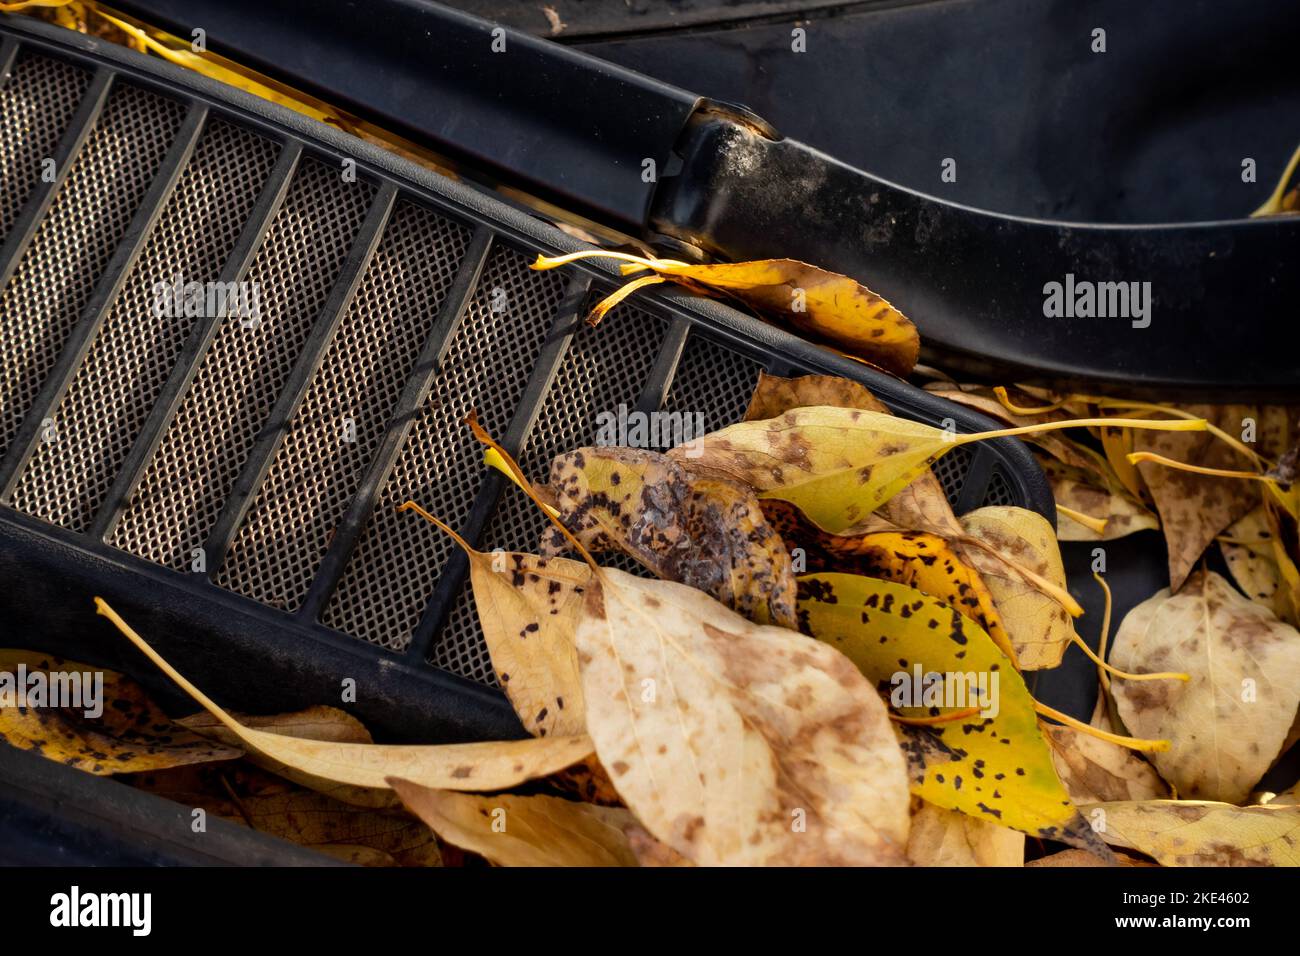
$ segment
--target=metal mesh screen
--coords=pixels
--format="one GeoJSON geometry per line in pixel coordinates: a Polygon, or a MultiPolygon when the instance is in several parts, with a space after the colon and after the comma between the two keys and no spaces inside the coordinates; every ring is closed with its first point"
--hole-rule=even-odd
{"type": "Polygon", "coordinates": [[[1000,469],[995,468],[992,472],[985,490],[985,495],[980,507],[995,506],[1011,506],[1019,503],[1010,485],[1000,469]]]}
{"type": "Polygon", "coordinates": [[[941,484],[950,503],[955,507],[971,462],[971,452],[967,447],[958,446],[947,452],[932,465],[932,470],[941,484]]]}
{"type": "Polygon", "coordinates": [[[0,300],[0,456],[6,452],[33,400],[42,386],[155,175],[184,117],[183,104],[127,85],[115,85],[98,122],[87,139],[0,300]]]}
{"type": "Polygon", "coordinates": [[[215,581],[223,586],[276,607],[294,610],[301,605],[336,525],[356,491],[388,427],[397,400],[430,333],[468,241],[468,230],[418,206],[405,202],[395,210],[358,289],[330,343],[266,477],[215,581]]]}
{"type": "Polygon", "coordinates": [[[83,531],[94,516],[157,397],[196,318],[171,315],[176,309],[158,306],[155,283],[170,284],[178,274],[186,282],[216,281],[278,153],[277,145],[229,123],[215,120],[206,128],[173,193],[54,417],[55,438],[38,443],[13,495],[16,509],[73,530],[83,531]]]}
{"type": "Polygon", "coordinates": [[[711,432],[739,421],[748,405],[763,365],[697,332],[693,331],[686,341],[679,364],[664,402],[664,411],[702,415],[706,432],[711,432]]]}
{"type": "Polygon", "coordinates": [[[375,643],[397,649],[406,647],[453,547],[445,535],[414,515],[395,513],[395,507],[410,497],[454,527],[463,526],[482,481],[482,450],[461,420],[474,408],[485,428],[498,436],[503,435],[539,355],[563,293],[564,277],[557,272],[531,272],[526,257],[503,245],[493,250],[423,407],[378,498],[376,508],[321,619],[330,626],[375,643]]]}
{"type": "Polygon", "coordinates": [[[7,81],[0,88],[0,239],[8,234],[23,205],[42,175],[42,161],[52,156],[90,82],[91,73],[62,61],[23,51],[18,54],[7,81]]]}
{"type": "Polygon", "coordinates": [[[223,322],[112,537],[113,545],[167,566],[182,570],[189,565],[192,550],[203,546],[260,431],[283,386],[338,275],[376,190],[372,184],[361,180],[345,183],[337,170],[309,158],[300,166],[243,280],[258,288],[260,322],[246,323],[234,316],[223,322]]]}
{"type": "MultiPolygon", "coordinates": [[[[566,353],[519,462],[529,479],[546,483],[553,457],[578,447],[595,444],[598,428],[597,415],[607,412],[617,416],[621,404],[634,411],[640,392],[651,372],[667,325],[664,319],[639,310],[625,309],[613,313],[597,328],[589,328],[579,315],[574,321],[577,331],[566,353]]],[[[431,662],[442,668],[483,683],[496,683],[472,598],[472,589],[467,586],[460,594],[442,635],[433,648],[431,662]]],[[[548,523],[535,504],[514,488],[507,488],[482,540],[481,549],[536,552],[541,534],[548,523]]],[[[618,555],[604,555],[601,563],[617,564],[618,555]]]]}

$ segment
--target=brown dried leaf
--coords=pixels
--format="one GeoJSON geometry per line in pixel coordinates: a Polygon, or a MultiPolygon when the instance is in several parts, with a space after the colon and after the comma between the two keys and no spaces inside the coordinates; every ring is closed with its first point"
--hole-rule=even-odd
{"type": "Polygon", "coordinates": [[[98,667],[28,650],[0,649],[0,741],[97,775],[149,771],[191,764],[236,759],[244,754],[241,748],[221,745],[194,733],[167,716],[134,681],[124,675],[98,667]],[[50,689],[81,687],[80,707],[34,706],[37,691],[46,702],[50,689]],[[102,675],[102,691],[96,696],[94,675],[102,675]]]}
{"type": "Polygon", "coordinates": [[[1244,598],[1217,574],[1198,570],[1175,596],[1165,588],[1130,612],[1119,627],[1110,656],[1113,665],[1130,672],[1187,672],[1192,680],[1131,681],[1113,677],[1111,690],[1125,725],[1139,737],[1171,739],[1171,750],[1151,756],[1160,775],[1175,787],[1180,797],[1242,802],[1278,754],[1300,703],[1300,634],[1263,607],[1244,598]]]}
{"type": "Polygon", "coordinates": [[[692,861],[704,865],[756,865],[878,864],[902,862],[908,826],[908,797],[905,764],[882,701],[850,661],[833,648],[786,629],[752,624],[701,592],[672,582],[641,579],[605,568],[585,596],[585,611],[577,635],[590,734],[622,797],[649,832],[692,861]]]}
{"type": "Polygon", "coordinates": [[[922,802],[912,818],[907,850],[909,859],[916,866],[947,867],[979,866],[1018,867],[1024,865],[1025,835],[1021,832],[961,813],[922,802]]]}
{"type": "MultiPolygon", "coordinates": [[[[680,463],[654,452],[625,448],[583,448],[557,457],[552,464],[551,485],[562,520],[588,550],[599,552],[615,549],[627,554],[660,577],[702,590],[755,622],[794,627],[795,584],[789,554],[764,517],[757,499],[747,490],[729,483],[692,476],[680,463]]],[[[554,554],[568,545],[566,540],[552,527],[544,540],[543,551],[554,554]]]]}
{"type": "Polygon", "coordinates": [[[1232,577],[1247,597],[1268,608],[1281,619],[1289,620],[1290,606],[1282,585],[1282,577],[1265,508],[1261,505],[1228,527],[1219,541],[1219,546],[1232,577]]]}
{"type": "Polygon", "coordinates": [[[1300,866],[1300,807],[1272,805],[1244,807],[1206,801],[1181,800],[1105,803],[1083,809],[1090,819],[1097,821],[1098,831],[1110,845],[1138,850],[1165,866],[1300,866]]]}
{"type": "Polygon", "coordinates": [[[1110,801],[1163,799],[1171,796],[1170,790],[1149,763],[1131,750],[1064,726],[1050,726],[1045,729],[1052,752],[1053,762],[1071,800],[1077,804],[1084,804],[1110,801]]]}
{"type": "Polygon", "coordinates": [[[1159,528],[1159,519],[1110,474],[1101,477],[1094,471],[1066,465],[1052,458],[1040,457],[1039,462],[1051,485],[1057,504],[1105,522],[1105,530],[1100,534],[1062,513],[1058,515],[1058,539],[1062,541],[1084,541],[1113,540],[1139,531],[1159,528]]]}

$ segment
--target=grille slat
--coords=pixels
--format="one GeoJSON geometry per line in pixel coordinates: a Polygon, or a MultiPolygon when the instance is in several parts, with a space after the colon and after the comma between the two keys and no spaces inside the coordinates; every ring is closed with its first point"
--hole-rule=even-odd
{"type": "Polygon", "coordinates": [[[42,179],[43,160],[55,158],[56,149],[91,82],[90,72],[63,61],[20,49],[6,81],[0,89],[0,238],[7,236],[28,197],[42,179]]]}
{"type": "Polygon", "coordinates": [[[119,83],[112,91],[101,114],[0,297],[0,433],[0,457],[4,456],[74,329],[161,166],[169,146],[176,138],[185,111],[180,103],[119,83]]]}
{"type": "Polygon", "coordinates": [[[12,501],[19,510],[75,531],[84,531],[101,505],[196,320],[163,291],[175,281],[206,283],[217,280],[276,158],[276,144],[219,119],[206,127],[170,198],[53,417],[55,440],[39,442],[16,487],[12,501]]]}
{"type": "Polygon", "coordinates": [[[469,239],[468,230],[411,203],[399,204],[346,313],[338,327],[251,508],[214,580],[221,585],[275,607],[293,610],[300,608],[335,529],[382,440],[402,389],[429,334],[469,239]]]}

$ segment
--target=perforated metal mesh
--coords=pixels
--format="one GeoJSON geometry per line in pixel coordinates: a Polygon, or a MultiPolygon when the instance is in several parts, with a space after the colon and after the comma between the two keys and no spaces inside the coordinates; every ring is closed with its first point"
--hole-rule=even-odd
{"type": "Polygon", "coordinates": [[[167,566],[182,570],[190,564],[192,550],[203,546],[244,463],[279,394],[339,273],[376,190],[366,181],[344,182],[337,170],[311,159],[303,161],[243,280],[258,291],[259,321],[251,324],[234,315],[223,323],[120,521],[111,541],[114,545],[167,566]]]}
{"type": "Polygon", "coordinates": [[[1010,485],[1000,469],[995,468],[992,472],[985,490],[985,494],[980,506],[1007,506],[1019,504],[1010,485]]]}
{"type": "MultiPolygon", "coordinates": [[[[518,463],[530,479],[546,483],[553,458],[571,449],[597,443],[599,414],[608,413],[617,418],[620,404],[634,411],[640,393],[651,372],[667,325],[664,319],[639,310],[625,309],[613,313],[598,328],[589,328],[579,315],[574,321],[575,333],[518,463]]],[[[496,683],[469,586],[459,597],[442,635],[433,648],[430,661],[443,668],[483,683],[496,683]]],[[[547,520],[523,494],[510,487],[503,496],[482,540],[481,548],[535,552],[547,520]]],[[[602,556],[602,563],[617,563],[618,555],[602,556]]]]}
{"type": "Polygon", "coordinates": [[[955,505],[960,495],[965,478],[970,466],[972,453],[967,447],[957,446],[946,453],[932,465],[932,470],[943,487],[950,504],[955,505]]]}
{"type": "Polygon", "coordinates": [[[472,408],[489,432],[503,435],[539,355],[563,293],[564,277],[557,272],[531,272],[526,257],[504,245],[493,250],[423,407],[378,498],[376,508],[322,617],[325,624],[375,643],[398,649],[406,646],[453,547],[445,535],[412,514],[396,514],[395,507],[410,497],[454,527],[463,526],[482,480],[481,449],[462,422],[472,408]]]}
{"type": "Polygon", "coordinates": [[[155,283],[170,284],[178,274],[187,282],[216,281],[275,159],[279,146],[219,119],[206,128],[172,195],[54,417],[55,440],[38,442],[13,496],[16,509],[73,530],[83,531],[95,514],[168,375],[196,318],[172,315],[174,308],[156,307],[155,283]]]}
{"type": "Polygon", "coordinates": [[[680,361],[664,403],[665,411],[703,416],[706,434],[739,421],[748,405],[763,366],[734,350],[727,348],[703,334],[693,331],[686,341],[680,361]]]}
{"type": "Polygon", "coordinates": [[[419,206],[403,202],[394,212],[357,291],[309,385],[288,432],[215,580],[221,585],[275,607],[294,609],[300,607],[334,531],[387,429],[397,400],[430,333],[469,238],[467,230],[419,206]]]}
{"type": "Polygon", "coordinates": [[[183,105],[127,85],[115,85],[97,123],[87,139],[0,300],[0,455],[4,454],[49,373],[154,177],[184,117],[183,105]]]}
{"type": "Polygon", "coordinates": [[[59,60],[20,50],[8,79],[0,88],[0,240],[7,235],[23,205],[42,175],[42,160],[53,157],[58,143],[90,82],[91,73],[59,60]]]}

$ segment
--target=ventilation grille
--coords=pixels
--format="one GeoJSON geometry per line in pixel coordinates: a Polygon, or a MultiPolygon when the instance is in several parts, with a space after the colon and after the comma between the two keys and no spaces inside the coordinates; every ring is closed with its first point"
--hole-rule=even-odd
{"type": "Polygon", "coordinates": [[[0,458],[5,454],[36,394],[46,380],[58,356],[158,170],[183,118],[183,105],[127,85],[115,85],[99,120],[80,152],[0,300],[0,436],[0,458]]]}
{"type": "Polygon", "coordinates": [[[491,433],[503,435],[539,355],[563,291],[561,275],[528,271],[528,260],[513,249],[498,247],[491,255],[423,409],[383,489],[372,518],[322,619],[330,626],[398,650],[407,646],[453,546],[444,534],[412,514],[397,514],[394,508],[411,498],[454,527],[463,528],[482,480],[482,450],[462,422],[472,409],[491,433]]]}
{"type": "Polygon", "coordinates": [[[277,608],[299,608],[339,521],[385,433],[399,394],[413,371],[414,362],[437,317],[438,309],[459,263],[467,238],[466,232],[419,207],[405,203],[397,209],[354,298],[328,348],[216,581],[222,585],[277,608]]]}
{"type": "Polygon", "coordinates": [[[375,191],[368,183],[345,183],[338,172],[315,160],[307,160],[297,173],[244,280],[258,297],[258,316],[250,318],[230,317],[223,322],[178,411],[121,518],[112,543],[170,568],[190,568],[195,550],[203,547],[240,471],[282,388],[340,271],[375,191]]]}
{"type": "MultiPolygon", "coordinates": [[[[493,435],[518,443],[524,471],[543,481],[556,454],[599,441],[598,427],[665,394],[661,410],[712,431],[740,420],[769,350],[759,339],[734,345],[743,332],[688,309],[675,318],[652,299],[622,306],[594,330],[582,321],[588,281],[574,270],[532,271],[533,256],[564,245],[558,233],[522,219],[481,197],[469,208],[453,186],[413,166],[401,177],[377,165],[345,178],[339,156],[367,148],[341,135],[249,117],[214,93],[192,101],[174,76],[164,90],[147,60],[131,68],[58,43],[59,59],[23,32],[10,76],[0,79],[0,236],[11,234],[0,299],[0,525],[39,523],[58,546],[110,559],[133,580],[149,577],[185,595],[181,616],[230,615],[275,638],[274,661],[286,676],[309,667],[313,652],[386,664],[386,687],[459,686],[436,669],[490,685],[494,680],[461,559],[446,535],[397,506],[412,498],[485,549],[533,550],[546,523],[530,503],[483,467],[482,450],[462,422],[472,410],[493,435]],[[259,307],[253,316],[180,307],[169,292],[181,283],[241,282],[259,307]],[[40,161],[70,151],[66,176],[43,183],[40,161]],[[101,110],[91,110],[95,69],[111,74],[101,110]]],[[[968,500],[1045,507],[1025,500],[1030,483],[990,447],[994,467],[968,500]]],[[[973,465],[969,450],[957,447],[935,469],[953,501],[973,465]]],[[[796,374],[826,370],[823,353],[793,343],[771,363],[796,374]]],[[[643,574],[631,560],[610,554],[607,562],[643,574]]]]}
{"type": "Polygon", "coordinates": [[[174,282],[216,282],[277,155],[275,144],[218,120],[206,129],[132,271],[107,315],[89,353],[53,417],[52,440],[39,442],[14,493],[13,505],[21,511],[74,531],[85,531],[98,509],[172,368],[196,319],[159,292],[174,282]]]}
{"type": "Polygon", "coordinates": [[[48,166],[44,161],[52,160],[58,143],[89,85],[90,73],[62,61],[20,51],[7,79],[0,81],[0,239],[7,235],[24,203],[48,166]]]}

